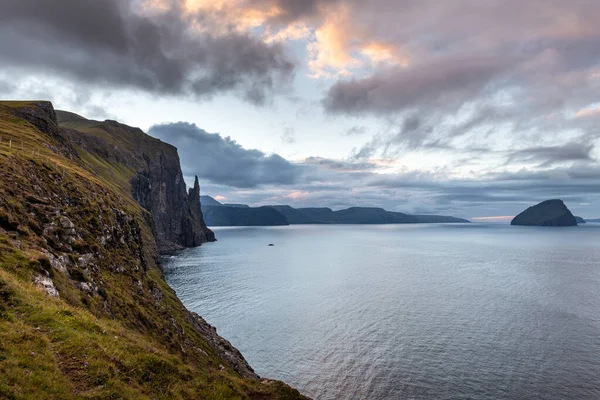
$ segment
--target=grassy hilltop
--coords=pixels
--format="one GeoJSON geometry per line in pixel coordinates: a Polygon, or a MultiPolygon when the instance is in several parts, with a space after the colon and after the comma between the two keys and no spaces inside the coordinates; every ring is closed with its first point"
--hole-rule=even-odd
{"type": "MultiPolygon", "coordinates": [[[[114,134],[126,128],[115,124],[115,132],[106,131],[105,127],[61,113],[59,117],[69,121],[59,128],[51,104],[43,102],[0,102],[0,398],[17,399],[192,399],[301,399],[301,394],[282,383],[258,378],[235,349],[198,316],[187,311],[164,280],[156,261],[158,250],[148,210],[141,207],[132,195],[131,181],[139,170],[139,159],[121,158],[134,148],[154,142],[140,131],[126,135],[114,134]],[[98,142],[77,143],[77,133],[99,136],[98,142]],[[97,143],[98,148],[90,149],[90,143],[97,143]]],[[[149,156],[160,148],[150,146],[143,153],[149,156]]]]}

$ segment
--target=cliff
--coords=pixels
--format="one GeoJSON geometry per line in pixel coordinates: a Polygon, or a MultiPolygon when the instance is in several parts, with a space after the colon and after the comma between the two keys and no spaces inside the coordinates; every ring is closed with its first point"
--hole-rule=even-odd
{"type": "Polygon", "coordinates": [[[130,127],[114,121],[92,121],[68,112],[57,111],[57,118],[64,135],[74,145],[82,159],[86,160],[95,172],[130,195],[149,212],[159,251],[166,252],[188,247],[198,246],[205,242],[214,240],[214,234],[205,226],[200,209],[199,187],[195,188],[188,194],[181,170],[179,157],[176,148],[149,136],[139,129],[130,127]]]}
{"type": "Polygon", "coordinates": [[[198,315],[188,312],[164,280],[157,262],[158,252],[172,246],[194,245],[210,238],[201,218],[198,184],[186,193],[174,149],[144,135],[141,131],[111,121],[95,122],[70,114],[61,114],[60,125],[51,104],[46,102],[0,102],[0,377],[0,398],[73,399],[77,398],[174,399],[204,398],[209,399],[302,399],[298,392],[279,382],[260,380],[239,352],[198,315]],[[168,209],[178,205],[182,210],[168,209]]]}
{"type": "Polygon", "coordinates": [[[581,224],[586,224],[586,220],[581,217],[577,216],[575,216],[576,221],[578,225],[581,224]]]}
{"type": "Polygon", "coordinates": [[[562,200],[554,199],[556,200],[548,200],[531,207],[519,214],[512,220],[511,225],[534,226],[576,226],[577,222],[574,216],[566,206],[562,200]]]}

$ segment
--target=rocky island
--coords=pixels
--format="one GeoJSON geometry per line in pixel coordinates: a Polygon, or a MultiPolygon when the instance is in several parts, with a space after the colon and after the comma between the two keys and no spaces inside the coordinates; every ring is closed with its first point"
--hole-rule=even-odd
{"type": "Polygon", "coordinates": [[[566,206],[562,200],[556,199],[545,201],[529,208],[518,215],[512,220],[511,225],[532,226],[552,226],[556,227],[563,226],[577,226],[577,220],[571,212],[566,206]]]}
{"type": "Polygon", "coordinates": [[[92,121],[68,112],[56,112],[50,102],[0,102],[0,398],[76,399],[303,399],[299,392],[280,382],[259,378],[239,352],[200,316],[187,310],[164,280],[158,261],[159,254],[215,240],[213,232],[207,228],[201,209],[199,181],[187,192],[176,148],[148,136],[140,130],[112,121],[92,121]]]}

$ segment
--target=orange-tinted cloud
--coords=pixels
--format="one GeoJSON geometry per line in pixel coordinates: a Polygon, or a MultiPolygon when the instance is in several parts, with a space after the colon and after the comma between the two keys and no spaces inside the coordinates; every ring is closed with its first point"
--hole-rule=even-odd
{"type": "Polygon", "coordinates": [[[379,40],[368,32],[358,28],[354,21],[352,11],[348,6],[339,5],[325,16],[323,21],[315,30],[314,40],[308,45],[309,55],[308,64],[313,77],[330,77],[351,75],[353,69],[385,63],[395,65],[407,66],[409,59],[406,55],[402,55],[398,46],[379,40]]]}
{"type": "Polygon", "coordinates": [[[600,117],[600,106],[596,107],[586,108],[580,110],[576,113],[576,117],[578,118],[595,117],[600,117]]]}
{"type": "MultiPolygon", "coordinates": [[[[308,63],[311,77],[331,77],[352,75],[353,70],[363,67],[372,67],[382,64],[406,66],[409,59],[398,46],[378,38],[366,29],[359,28],[355,22],[356,16],[352,7],[342,1],[316,7],[318,12],[282,22],[283,18],[289,14],[289,10],[284,9],[277,0],[260,1],[250,0],[183,0],[183,8],[187,14],[195,18],[194,26],[196,30],[214,35],[225,34],[232,31],[243,32],[252,32],[268,43],[298,40],[307,40],[308,63]]],[[[173,0],[147,0],[144,4],[144,8],[156,11],[166,11],[173,0]]]]}
{"type": "Polygon", "coordinates": [[[295,192],[288,193],[288,194],[284,196],[284,198],[289,199],[296,200],[307,197],[309,194],[309,192],[305,191],[293,191],[295,192]]]}

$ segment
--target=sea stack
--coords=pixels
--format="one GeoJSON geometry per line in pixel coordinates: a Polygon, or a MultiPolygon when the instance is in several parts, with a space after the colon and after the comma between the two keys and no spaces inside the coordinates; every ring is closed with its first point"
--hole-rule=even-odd
{"type": "Polygon", "coordinates": [[[517,216],[512,220],[511,225],[532,226],[577,226],[577,220],[566,206],[562,200],[556,199],[553,200],[548,200],[529,208],[517,216]]]}

